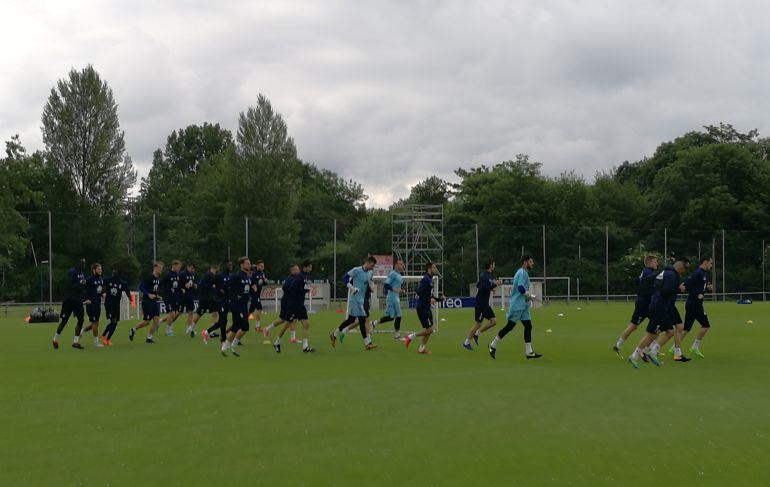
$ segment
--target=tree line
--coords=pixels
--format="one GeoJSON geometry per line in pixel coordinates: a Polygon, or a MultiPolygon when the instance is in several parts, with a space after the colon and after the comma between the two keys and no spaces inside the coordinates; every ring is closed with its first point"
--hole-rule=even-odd
{"type": "MultiPolygon", "coordinates": [[[[6,142],[5,156],[0,162],[0,300],[30,301],[48,297],[40,281],[48,255],[48,211],[52,213],[54,300],[60,296],[61,275],[81,257],[119,268],[132,283],[149,268],[154,253],[163,260],[178,258],[203,266],[245,253],[247,244],[252,257],[266,260],[268,275],[283,277],[290,262],[310,257],[319,278],[334,280],[335,237],[338,274],[357,263],[366,253],[391,253],[390,209],[366,208],[367,196],[359,183],[300,158],[286,122],[263,94],[240,114],[235,134],[216,123],[193,124],[173,131],[153,154],[152,166],[134,198],[128,196],[138,180],[120,128],[117,102],[111,89],[92,66],[71,71],[52,88],[41,117],[44,149],[29,154],[17,135],[6,142]]],[[[453,183],[435,174],[414,186],[408,197],[393,204],[440,204],[444,206],[444,284],[447,294],[465,294],[476,276],[476,256],[498,260],[498,275],[512,275],[522,251],[542,259],[544,231],[548,274],[579,278],[582,294],[604,294],[608,275],[611,294],[633,293],[633,278],[646,251],[694,256],[721,250],[721,230],[728,229],[724,248],[730,248],[727,288],[755,291],[762,282],[761,269],[770,206],[768,154],[770,139],[760,137],[756,130],[741,134],[729,124],[710,125],[660,144],[653,155],[635,162],[624,162],[588,181],[571,171],[552,178],[542,174],[542,164],[521,153],[508,161],[457,169],[453,183]]],[[[567,291],[555,284],[552,293],[567,291]]]]}

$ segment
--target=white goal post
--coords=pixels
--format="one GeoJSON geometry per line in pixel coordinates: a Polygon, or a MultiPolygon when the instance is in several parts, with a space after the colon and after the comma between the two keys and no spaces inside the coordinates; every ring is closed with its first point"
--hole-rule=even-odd
{"type": "MultiPolygon", "coordinates": [[[[401,312],[403,319],[409,323],[417,324],[416,330],[410,330],[402,329],[401,333],[409,333],[421,330],[416,313],[413,308],[409,308],[409,301],[413,297],[418,283],[422,280],[423,276],[402,276],[402,290],[399,296],[401,304],[401,312]]],[[[380,311],[384,309],[380,302],[380,294],[384,295],[384,282],[388,276],[373,276],[372,280],[375,284],[375,288],[372,292],[370,299],[370,320],[378,319],[381,316],[375,316],[375,312],[380,311]]],[[[433,307],[433,315],[435,330],[439,331],[440,315],[440,307],[438,301],[433,307]]],[[[434,296],[439,288],[439,276],[433,276],[434,296]]],[[[346,308],[346,317],[349,313],[349,304],[350,292],[348,289],[348,294],[346,308]]],[[[375,330],[376,333],[391,333],[390,329],[386,330],[375,330]]]]}
{"type": "MultiPolygon", "coordinates": [[[[549,277],[544,278],[542,277],[530,277],[530,287],[529,292],[540,298],[533,301],[533,307],[540,307],[548,297],[543,295],[546,283],[554,281],[566,281],[567,289],[567,301],[571,296],[571,278],[563,276],[549,277]]],[[[501,278],[503,284],[498,287],[499,291],[495,292],[492,298],[494,302],[493,306],[499,304],[501,309],[506,309],[509,302],[512,291],[512,277],[501,278]]]]}
{"type": "Polygon", "coordinates": [[[123,296],[120,303],[120,320],[140,319],[141,315],[140,293],[135,291],[131,291],[130,294],[132,298],[131,300],[123,296]]]}

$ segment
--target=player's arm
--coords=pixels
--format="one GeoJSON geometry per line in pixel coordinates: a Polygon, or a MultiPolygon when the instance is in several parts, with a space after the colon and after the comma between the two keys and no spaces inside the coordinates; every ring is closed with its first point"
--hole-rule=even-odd
{"type": "Polygon", "coordinates": [[[355,276],[357,269],[354,268],[349,271],[348,272],[345,277],[347,277],[346,287],[351,293],[352,294],[358,294],[359,290],[359,289],[355,287],[352,283],[353,279],[355,276]]]}

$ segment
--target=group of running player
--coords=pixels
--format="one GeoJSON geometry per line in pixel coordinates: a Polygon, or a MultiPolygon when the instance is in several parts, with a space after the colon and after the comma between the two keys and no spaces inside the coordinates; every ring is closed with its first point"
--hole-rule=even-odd
{"type": "Polygon", "coordinates": [[[631,355],[627,359],[633,368],[639,368],[639,359],[660,367],[661,363],[658,357],[661,347],[673,337],[674,343],[670,350],[676,362],[683,363],[691,360],[682,353],[682,343],[696,321],[700,324],[701,328],[690,348],[691,354],[704,359],[704,355],[700,350],[700,344],[710,328],[710,322],[704,310],[703,302],[706,294],[714,290],[708,274],[714,263],[710,257],[701,257],[697,268],[686,279],[682,279],[690,264],[689,260],[683,257],[677,258],[674,263],[665,267],[662,271],[658,271],[658,258],[652,254],[645,257],[644,268],[637,279],[638,288],[634,311],[630,321],[613,347],[613,351],[622,357],[620,350],[622,345],[644,320],[648,319],[646,332],[631,355]],[[676,305],[678,293],[688,293],[685,305],[685,317],[683,321],[676,305]]]}

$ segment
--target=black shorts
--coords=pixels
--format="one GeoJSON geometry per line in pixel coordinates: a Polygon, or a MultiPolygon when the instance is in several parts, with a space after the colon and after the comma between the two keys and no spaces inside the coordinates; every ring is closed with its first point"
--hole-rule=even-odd
{"type": "Polygon", "coordinates": [[[710,328],[710,323],[708,317],[705,313],[702,302],[686,302],[685,309],[684,330],[690,331],[692,328],[696,320],[702,328],[710,328]]]}
{"type": "Polygon", "coordinates": [[[62,304],[61,311],[60,315],[63,320],[67,321],[72,314],[80,321],[82,321],[84,317],[84,309],[83,304],[81,299],[75,298],[65,298],[62,304]]]}
{"type": "Polygon", "coordinates": [[[101,302],[94,302],[86,305],[86,313],[88,317],[89,323],[94,323],[100,321],[101,311],[101,302]]]}
{"type": "Polygon", "coordinates": [[[149,321],[160,316],[160,309],[158,301],[142,301],[142,305],[143,321],[149,321]]]}
{"type": "Polygon", "coordinates": [[[671,321],[674,326],[677,325],[682,324],[683,322],[681,315],[677,307],[673,306],[669,311],[671,321]]]}
{"type": "Polygon", "coordinates": [[[474,311],[474,318],[477,323],[481,323],[484,319],[489,320],[496,318],[494,312],[491,306],[487,302],[486,304],[476,305],[474,311]]]}
{"type": "Polygon", "coordinates": [[[195,296],[189,294],[185,294],[182,299],[183,305],[180,311],[185,312],[195,312],[196,308],[195,304],[196,300],[195,296]]]}
{"type": "Polygon", "coordinates": [[[234,332],[241,331],[247,332],[249,330],[248,311],[248,305],[245,303],[234,303],[231,305],[232,321],[232,325],[230,329],[234,332]]]}
{"type": "Polygon", "coordinates": [[[298,304],[300,305],[295,305],[291,307],[291,314],[294,320],[307,320],[308,318],[307,310],[304,304],[298,304]]]}
{"type": "Polygon", "coordinates": [[[260,299],[256,298],[252,298],[250,302],[249,308],[249,312],[250,314],[257,310],[260,311],[264,308],[263,307],[260,299]]]}
{"type": "Polygon", "coordinates": [[[645,300],[643,301],[636,301],[634,310],[630,320],[630,324],[631,323],[638,326],[646,319],[649,317],[649,300],[645,300]]]}
{"type": "Polygon", "coordinates": [[[181,297],[174,294],[163,298],[163,302],[164,301],[167,313],[180,311],[183,305],[181,297]]]}
{"type": "Polygon", "coordinates": [[[105,315],[107,320],[112,321],[120,321],[120,301],[115,303],[105,303],[105,315]]]}
{"type": "Polygon", "coordinates": [[[205,313],[209,313],[218,312],[218,308],[211,300],[203,300],[199,301],[198,307],[195,311],[195,313],[202,317],[205,313]]]}
{"type": "Polygon", "coordinates": [[[423,328],[428,329],[434,325],[433,320],[433,314],[431,308],[423,308],[419,307],[415,310],[417,311],[418,318],[423,328]]]}
{"type": "Polygon", "coordinates": [[[672,313],[668,310],[650,310],[649,317],[649,321],[646,330],[649,333],[655,334],[655,333],[668,331],[674,329],[674,324],[672,318],[672,313]]]}

